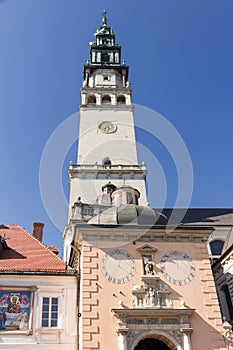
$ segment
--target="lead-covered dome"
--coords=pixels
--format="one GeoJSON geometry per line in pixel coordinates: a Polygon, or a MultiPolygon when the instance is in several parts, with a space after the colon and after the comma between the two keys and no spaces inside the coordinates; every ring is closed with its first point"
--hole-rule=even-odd
{"type": "Polygon", "coordinates": [[[163,216],[148,206],[143,206],[131,204],[123,204],[119,206],[114,206],[107,209],[92,218],[88,222],[88,224],[99,225],[124,225],[128,224],[133,225],[153,225],[163,216]]]}

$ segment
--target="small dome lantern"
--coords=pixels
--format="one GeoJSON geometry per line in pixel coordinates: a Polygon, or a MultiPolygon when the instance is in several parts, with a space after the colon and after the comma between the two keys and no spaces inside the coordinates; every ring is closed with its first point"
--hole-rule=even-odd
{"type": "Polygon", "coordinates": [[[120,206],[118,205],[125,204],[131,204],[138,205],[138,200],[140,196],[140,192],[136,189],[130,186],[124,186],[119,188],[118,188],[113,192],[111,196],[113,205],[120,206]]]}

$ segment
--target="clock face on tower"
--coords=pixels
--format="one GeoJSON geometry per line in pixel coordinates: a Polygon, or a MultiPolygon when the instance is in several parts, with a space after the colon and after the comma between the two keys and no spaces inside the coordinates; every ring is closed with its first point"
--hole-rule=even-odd
{"type": "Polygon", "coordinates": [[[176,285],[185,285],[192,281],[195,275],[195,268],[194,264],[189,256],[185,253],[177,251],[171,251],[162,257],[161,262],[161,271],[166,279],[167,279],[171,282],[176,285]]]}
{"type": "Polygon", "coordinates": [[[126,283],[132,279],[135,274],[136,270],[135,266],[135,262],[132,255],[126,251],[121,249],[115,249],[110,251],[102,258],[101,265],[101,270],[103,274],[106,279],[113,283],[120,284],[126,283]]]}
{"type": "Polygon", "coordinates": [[[104,121],[100,122],[100,123],[98,127],[101,132],[106,133],[112,133],[116,131],[117,127],[115,123],[108,121],[104,121]]]}

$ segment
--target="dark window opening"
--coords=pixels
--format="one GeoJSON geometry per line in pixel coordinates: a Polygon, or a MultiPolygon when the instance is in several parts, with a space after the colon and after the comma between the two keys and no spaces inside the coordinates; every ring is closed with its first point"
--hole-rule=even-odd
{"type": "Polygon", "coordinates": [[[107,53],[103,53],[101,56],[101,61],[104,63],[108,63],[109,61],[109,54],[107,53]]]}
{"type": "Polygon", "coordinates": [[[111,161],[108,157],[104,159],[103,158],[102,164],[106,167],[111,167],[111,161]]]}
{"type": "Polygon", "coordinates": [[[215,240],[211,242],[210,243],[210,247],[212,256],[213,255],[217,255],[217,256],[221,255],[224,244],[224,241],[220,240],[215,240]]]}
{"type": "Polygon", "coordinates": [[[121,95],[117,97],[117,103],[121,104],[125,104],[126,102],[125,96],[123,95],[121,95]]]}
{"type": "Polygon", "coordinates": [[[96,99],[95,95],[89,95],[88,98],[87,103],[94,104],[96,104],[96,99]]]}
{"type": "Polygon", "coordinates": [[[126,200],[127,204],[133,204],[133,196],[131,192],[127,192],[126,195],[126,200]]]}
{"type": "Polygon", "coordinates": [[[231,320],[232,322],[233,320],[233,307],[231,298],[228,286],[226,284],[222,289],[224,293],[228,309],[231,320]]]}
{"type": "Polygon", "coordinates": [[[108,95],[104,95],[102,98],[102,103],[111,103],[111,97],[108,95]]]}

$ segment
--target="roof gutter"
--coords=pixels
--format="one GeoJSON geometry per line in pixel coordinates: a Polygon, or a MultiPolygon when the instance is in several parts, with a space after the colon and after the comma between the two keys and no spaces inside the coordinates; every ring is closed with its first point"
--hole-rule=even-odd
{"type": "Polygon", "coordinates": [[[56,271],[58,272],[52,271],[16,271],[12,271],[6,270],[4,271],[0,271],[0,275],[30,275],[51,276],[76,276],[76,275],[75,271],[66,272],[62,272],[56,271]]]}

